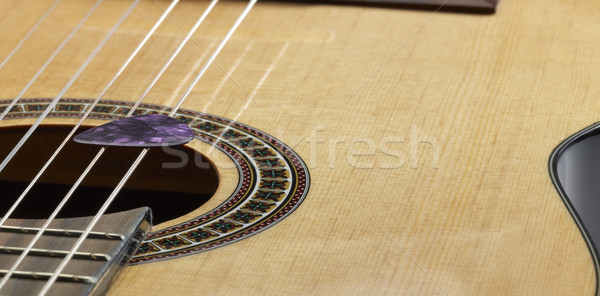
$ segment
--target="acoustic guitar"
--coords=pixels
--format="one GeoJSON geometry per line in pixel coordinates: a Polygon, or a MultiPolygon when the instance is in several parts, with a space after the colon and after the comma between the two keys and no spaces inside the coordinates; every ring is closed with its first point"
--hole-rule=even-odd
{"type": "Polygon", "coordinates": [[[593,242],[597,208],[573,200],[587,191],[593,205],[595,150],[570,146],[594,141],[595,122],[600,118],[600,2],[591,0],[551,1],[476,1],[484,8],[428,0],[427,9],[358,3],[264,1],[250,7],[248,1],[219,1],[196,27],[212,2],[152,0],[0,0],[0,148],[2,199],[0,229],[0,295],[72,295],[89,293],[119,295],[597,295],[597,252],[593,242]],[[94,132],[108,124],[148,123],[154,117],[162,128],[175,117],[194,137],[186,145],[165,144],[149,149],[153,137],[139,134],[140,129],[116,128],[117,137],[100,137],[98,144],[73,141],[84,131],[94,132]],[[71,197],[60,211],[56,211],[65,196],[71,197]],[[130,146],[133,133],[142,140],[130,146]]]}

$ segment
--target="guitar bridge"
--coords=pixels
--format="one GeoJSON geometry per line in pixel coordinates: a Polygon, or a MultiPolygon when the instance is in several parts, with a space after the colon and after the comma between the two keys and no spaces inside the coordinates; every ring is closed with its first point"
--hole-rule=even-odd
{"type": "MultiPolygon", "coordinates": [[[[141,208],[103,216],[77,252],[75,252],[67,267],[60,274],[47,295],[103,295],[108,289],[109,285],[134,254],[151,226],[151,212],[149,208],[141,208]]],[[[83,233],[81,229],[86,227],[91,221],[92,217],[57,219],[45,231],[33,248],[29,250],[23,262],[19,265],[6,284],[0,291],[1,295],[34,295],[38,293],[73,246],[83,233]]],[[[0,229],[0,278],[5,276],[33,238],[39,232],[44,220],[9,219],[0,229]]]]}

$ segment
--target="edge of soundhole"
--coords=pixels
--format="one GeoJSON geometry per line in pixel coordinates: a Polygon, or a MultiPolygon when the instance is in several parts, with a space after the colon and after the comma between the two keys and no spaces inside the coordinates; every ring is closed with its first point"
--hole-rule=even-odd
{"type": "MultiPolygon", "coordinates": [[[[217,190],[219,183],[219,176],[215,165],[203,155],[185,146],[152,149],[134,173],[107,212],[118,212],[148,205],[153,211],[154,223],[158,224],[188,214],[191,209],[197,209],[209,200],[217,190]]],[[[70,141],[49,167],[18,208],[13,217],[25,219],[44,218],[48,216],[99,150],[99,146],[81,144],[70,141]]],[[[73,126],[44,125],[39,127],[0,175],[0,185],[3,190],[3,201],[0,205],[0,213],[5,213],[34,177],[71,130],[73,126]]],[[[112,191],[142,149],[137,148],[109,147],[60,214],[60,218],[80,217],[93,215],[112,191]]],[[[29,127],[22,126],[0,127],[0,157],[4,158],[29,127]]],[[[91,127],[81,127],[81,132],[91,127]]]]}

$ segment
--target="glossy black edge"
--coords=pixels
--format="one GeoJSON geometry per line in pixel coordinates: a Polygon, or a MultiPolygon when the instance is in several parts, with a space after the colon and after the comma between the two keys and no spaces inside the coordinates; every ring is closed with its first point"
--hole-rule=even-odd
{"type": "Polygon", "coordinates": [[[594,267],[596,280],[595,295],[599,295],[598,285],[599,277],[598,279],[600,265],[598,261],[599,254],[598,251],[598,247],[594,244],[588,231],[583,223],[581,218],[574,208],[559,180],[557,169],[558,161],[565,149],[592,131],[600,129],[600,121],[589,126],[569,137],[559,144],[552,152],[549,159],[549,173],[553,184],[568,210],[575,221],[587,245],[594,263],[594,267]]]}
{"type": "MultiPolygon", "coordinates": [[[[296,3],[323,4],[334,5],[355,6],[381,8],[390,8],[405,9],[427,11],[434,11],[458,13],[477,14],[494,14],[496,11],[497,5],[499,1],[482,1],[482,5],[472,6],[448,3],[444,4],[443,0],[438,3],[424,3],[420,4],[414,3],[395,1],[384,1],[386,0],[374,1],[346,0],[290,0],[289,2],[296,3]]],[[[262,0],[272,2],[281,0],[262,0]]]]}

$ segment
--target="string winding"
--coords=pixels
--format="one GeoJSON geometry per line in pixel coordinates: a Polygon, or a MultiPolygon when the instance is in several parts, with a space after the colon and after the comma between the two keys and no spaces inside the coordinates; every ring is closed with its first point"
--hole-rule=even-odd
{"type": "Polygon", "coordinates": [[[10,217],[17,207],[43,174],[66,145],[96,106],[108,91],[109,89],[123,72],[155,32],[175,6],[179,0],[174,0],[161,16],[155,24],[121,67],[96,99],[92,103],[86,112],[59,146],[45,164],[31,181],[23,192],[0,221],[0,227],[4,224],[6,220],[10,217]]]}
{"type": "Polygon", "coordinates": [[[4,67],[5,65],[29,38],[33,33],[39,26],[48,16],[61,1],[62,0],[56,0],[49,8],[32,27],[20,41],[15,47],[0,64],[0,69],[4,67]]]}
{"type": "MultiPolygon", "coordinates": [[[[103,0],[97,0],[95,3],[81,20],[55,50],[42,66],[30,80],[17,96],[16,96],[6,108],[0,115],[0,120],[3,120],[8,113],[21,98],[25,93],[45,70],[48,66],[61,51],[93,13],[103,0]]],[[[0,172],[3,170],[0,168],[0,172]]]]}
{"type": "MultiPolygon", "coordinates": [[[[135,0],[128,9],[91,54],[88,58],[55,99],[53,102],[54,106],[62,96],[97,54],[115,32],[122,23],[133,10],[141,0],[135,0]]],[[[0,283],[0,288],[1,290],[14,273],[19,264],[23,261],[37,240],[44,232],[45,228],[42,228],[36,235],[25,250],[7,272],[0,283]]],[[[12,155],[14,155],[33,132],[42,120],[46,117],[50,110],[55,107],[51,104],[45,111],[16,146],[13,151],[12,155]]],[[[1,165],[0,163],[0,171],[4,168],[12,156],[9,155],[1,165]]],[[[49,218],[44,225],[46,227],[51,221],[49,218]]],[[[5,222],[9,215],[5,215],[2,221],[5,222]]],[[[16,204],[12,206],[16,209],[16,204]]]]}
{"type": "MultiPolygon", "coordinates": [[[[46,283],[39,295],[44,295],[50,289],[51,285],[55,282],[59,275],[83,243],[93,228],[108,208],[114,199],[131,176],[137,167],[148,153],[149,148],[145,148],[140,153],[137,158],[103,205],[94,217],[92,221],[87,227],[74,246],[53,273],[52,277],[46,283]]],[[[209,67],[241,23],[245,18],[255,4],[257,0],[251,0],[244,11],[236,21],[225,37],[205,65],[198,74],[169,115],[171,118],[175,115],[179,108],[189,95],[194,87],[209,67]]],[[[133,109],[129,112],[133,114],[133,109]]]]}
{"type": "MultiPolygon", "coordinates": [[[[0,226],[4,224],[22,200],[75,133],[78,128],[89,115],[95,106],[102,98],[162,22],[179,0],[174,0],[154,26],[94,102],[40,171],[0,222],[0,226]]],[[[45,295],[53,285],[60,273],[70,261],[75,253],[84,241],[138,166],[147,154],[150,148],[144,148],[129,169],[82,234],[73,247],[65,257],[41,290],[38,295],[45,295]]],[[[40,123],[44,119],[101,49],[139,2],[141,0],[135,0],[127,11],[84,63],[59,94],[51,103],[9,155],[0,165],[0,172],[34,131],[40,123]]],[[[105,151],[107,147],[102,147],[51,215],[45,222],[37,234],[0,282],[0,290],[5,284],[14,273],[16,269],[63,207],[105,151]]],[[[168,116],[173,117],[190,94],[192,90],[245,18],[257,1],[251,0],[247,6],[218,46],[177,103],[168,116]]],[[[167,62],[161,69],[129,112],[127,118],[132,115],[151,89],[157,82],[216,4],[219,0],[212,0],[208,7],[167,62]]],[[[22,94],[12,101],[14,105],[22,94]]],[[[102,0],[98,0],[95,7],[99,5],[102,0]]],[[[91,14],[92,10],[80,24],[91,14]]],[[[5,112],[6,114],[10,109],[11,105],[5,112]]],[[[68,40],[63,41],[65,45],[68,40]]],[[[39,73],[44,72],[42,68],[39,73]]],[[[58,48],[63,49],[64,45],[58,48]]]]}

